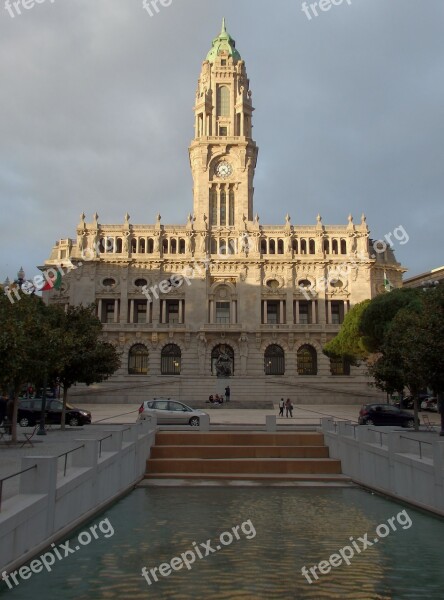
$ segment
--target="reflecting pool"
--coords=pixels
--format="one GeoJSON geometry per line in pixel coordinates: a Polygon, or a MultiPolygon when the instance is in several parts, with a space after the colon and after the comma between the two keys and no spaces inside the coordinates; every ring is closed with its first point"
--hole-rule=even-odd
{"type": "Polygon", "coordinates": [[[444,599],[444,573],[442,556],[444,536],[444,521],[356,488],[230,487],[207,487],[159,488],[138,488],[70,536],[70,548],[78,546],[79,534],[108,518],[115,534],[107,538],[96,528],[97,538],[61,560],[56,560],[51,572],[36,573],[10,590],[2,581],[0,597],[15,600],[111,600],[115,599],[224,600],[267,600],[322,599],[361,600],[444,599]],[[352,550],[343,550],[344,555],[356,554],[338,566],[341,551],[346,545],[352,550]],[[189,571],[181,561],[182,553],[190,563],[189,571]],[[141,576],[144,566],[151,585],[141,576]],[[302,574],[303,567],[307,568],[308,577],[302,574]],[[190,551],[197,558],[192,564],[190,551]],[[156,582],[150,570],[155,568],[156,582]],[[175,556],[174,569],[170,565],[175,556]]]}

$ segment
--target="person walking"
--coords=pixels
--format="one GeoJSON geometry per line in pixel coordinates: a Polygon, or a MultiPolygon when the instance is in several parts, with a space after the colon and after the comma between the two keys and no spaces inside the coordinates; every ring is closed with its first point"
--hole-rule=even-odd
{"type": "Polygon", "coordinates": [[[231,391],[229,386],[228,385],[225,389],[225,400],[227,403],[231,401],[230,400],[231,391]]]}
{"type": "Polygon", "coordinates": [[[291,398],[287,398],[287,417],[288,415],[288,411],[290,414],[290,418],[293,418],[293,405],[290,399],[291,398]]]}
{"type": "Polygon", "coordinates": [[[283,398],[282,397],[279,403],[279,415],[277,416],[281,416],[284,417],[284,411],[285,403],[283,398]]]}
{"type": "Polygon", "coordinates": [[[286,417],[288,418],[289,416],[292,417],[292,407],[293,409],[291,402],[289,398],[288,397],[285,403],[286,413],[286,417]]]}

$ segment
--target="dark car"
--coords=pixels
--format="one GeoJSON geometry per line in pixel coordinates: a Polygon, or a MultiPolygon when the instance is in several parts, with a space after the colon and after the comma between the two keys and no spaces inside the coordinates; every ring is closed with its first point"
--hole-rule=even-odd
{"type": "MultiPolygon", "coordinates": [[[[40,421],[42,402],[42,398],[36,398],[32,399],[19,399],[18,416],[17,422],[23,427],[33,426],[40,421]]],[[[87,411],[77,408],[67,404],[66,409],[66,423],[71,426],[85,425],[91,423],[91,413],[87,411]]],[[[46,403],[45,420],[46,424],[60,424],[63,404],[60,400],[54,399],[48,399],[46,403]]]]}
{"type": "Polygon", "coordinates": [[[358,421],[360,425],[391,426],[399,426],[411,428],[414,427],[414,418],[412,413],[387,404],[367,404],[361,408],[358,421]]]}

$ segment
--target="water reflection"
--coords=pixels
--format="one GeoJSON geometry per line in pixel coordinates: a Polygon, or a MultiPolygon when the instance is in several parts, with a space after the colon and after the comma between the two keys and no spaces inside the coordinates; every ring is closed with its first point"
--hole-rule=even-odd
{"type": "Polygon", "coordinates": [[[407,508],[414,525],[406,531],[398,524],[398,530],[352,559],[352,565],[334,568],[311,586],[301,574],[302,566],[310,568],[350,543],[351,535],[356,540],[367,532],[373,541],[377,526],[400,512],[404,507],[357,489],[244,488],[164,488],[138,489],[105,512],[115,530],[114,537],[95,541],[56,565],[52,573],[36,575],[13,590],[2,589],[0,596],[16,600],[83,600],[146,599],[191,600],[210,597],[216,600],[321,600],[325,599],[364,600],[443,599],[444,578],[440,559],[441,541],[444,537],[444,521],[407,508]],[[192,548],[192,544],[217,539],[221,533],[250,519],[258,535],[249,541],[241,532],[241,539],[202,560],[197,560],[190,571],[183,569],[149,586],[141,576],[142,567],[153,568],[192,548]]]}

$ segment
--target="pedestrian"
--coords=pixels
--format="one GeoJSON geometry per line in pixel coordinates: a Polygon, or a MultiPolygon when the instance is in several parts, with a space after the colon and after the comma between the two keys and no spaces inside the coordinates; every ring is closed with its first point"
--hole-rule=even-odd
{"type": "Polygon", "coordinates": [[[285,403],[286,413],[286,417],[292,416],[292,407],[290,399],[288,398],[285,403]]]}
{"type": "Polygon", "coordinates": [[[229,386],[228,385],[225,389],[225,400],[227,403],[231,401],[230,400],[231,391],[229,386]]]}
{"type": "Polygon", "coordinates": [[[284,411],[285,403],[283,398],[282,397],[279,403],[279,415],[277,416],[281,416],[284,417],[284,411]]]}
{"type": "Polygon", "coordinates": [[[290,413],[290,418],[293,418],[293,405],[290,399],[291,398],[287,398],[286,404],[287,410],[287,416],[288,418],[288,413],[290,413]]]}

